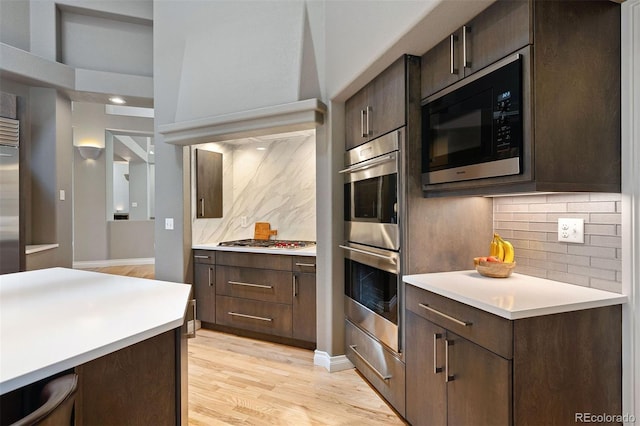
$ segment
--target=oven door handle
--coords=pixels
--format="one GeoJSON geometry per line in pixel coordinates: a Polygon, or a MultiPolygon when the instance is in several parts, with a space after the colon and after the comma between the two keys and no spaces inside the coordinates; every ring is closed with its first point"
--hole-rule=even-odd
{"type": "Polygon", "coordinates": [[[366,161],[349,167],[345,169],[339,171],[339,173],[350,173],[365,169],[383,163],[388,162],[395,159],[395,155],[391,154],[385,156],[366,161]]]}
{"type": "Polygon", "coordinates": [[[384,259],[395,265],[396,264],[396,259],[390,256],[387,256],[372,252],[367,251],[365,250],[354,248],[342,245],[339,245],[340,248],[358,253],[359,253],[380,258],[384,259]]]}

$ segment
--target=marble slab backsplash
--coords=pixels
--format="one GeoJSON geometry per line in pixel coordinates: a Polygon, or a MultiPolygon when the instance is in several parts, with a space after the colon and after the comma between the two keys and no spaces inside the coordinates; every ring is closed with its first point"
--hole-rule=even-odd
{"type": "Polygon", "coordinates": [[[622,254],[621,195],[604,193],[576,193],[564,194],[530,195],[494,198],[494,230],[513,243],[515,249],[517,266],[516,272],[573,284],[621,293],[622,289],[622,254]],[[584,244],[567,243],[557,241],[557,218],[573,218],[584,219],[584,227],[585,237],[584,244]]]}
{"type": "MultiPolygon", "coordinates": [[[[278,233],[275,239],[305,240],[316,241],[315,162],[315,133],[310,131],[260,138],[251,138],[227,142],[202,144],[193,147],[193,149],[203,149],[223,153],[223,217],[218,219],[199,219],[195,217],[196,208],[195,201],[196,197],[192,196],[192,241],[194,245],[249,238],[253,238],[255,222],[269,222],[278,233]],[[246,226],[241,223],[244,217],[246,226]]],[[[195,163],[192,149],[192,194],[195,194],[195,163]]]]}

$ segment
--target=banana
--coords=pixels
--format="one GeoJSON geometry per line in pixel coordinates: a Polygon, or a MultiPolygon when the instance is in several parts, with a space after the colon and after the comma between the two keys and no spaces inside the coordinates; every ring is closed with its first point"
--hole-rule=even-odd
{"type": "Polygon", "coordinates": [[[499,256],[499,249],[500,245],[496,236],[498,234],[494,234],[494,238],[492,240],[490,244],[490,256],[500,257],[499,256]]]}
{"type": "Polygon", "coordinates": [[[514,260],[515,254],[513,245],[509,242],[501,238],[498,234],[494,234],[494,238],[496,238],[500,246],[502,246],[503,252],[503,256],[501,259],[506,263],[512,263],[514,260]]]}

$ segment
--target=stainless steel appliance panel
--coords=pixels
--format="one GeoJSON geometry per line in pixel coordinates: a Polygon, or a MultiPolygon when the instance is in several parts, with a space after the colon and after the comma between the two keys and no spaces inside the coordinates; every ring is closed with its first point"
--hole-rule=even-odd
{"type": "Polygon", "coordinates": [[[20,272],[20,231],[19,208],[20,201],[19,192],[19,159],[18,136],[18,121],[4,118],[0,118],[0,274],[20,272]]]}
{"type": "Polygon", "coordinates": [[[400,260],[397,252],[378,249],[356,244],[349,243],[341,246],[345,251],[345,314],[347,319],[376,338],[376,339],[395,352],[399,352],[398,326],[401,300],[399,289],[400,271],[400,260]]]}
{"type": "Polygon", "coordinates": [[[344,175],[345,189],[345,221],[344,228],[346,240],[356,243],[398,251],[400,247],[400,228],[398,222],[401,198],[399,173],[400,169],[400,157],[398,149],[402,144],[404,136],[404,129],[399,129],[368,143],[353,149],[346,153],[345,159],[347,167],[339,172],[344,175]]]}

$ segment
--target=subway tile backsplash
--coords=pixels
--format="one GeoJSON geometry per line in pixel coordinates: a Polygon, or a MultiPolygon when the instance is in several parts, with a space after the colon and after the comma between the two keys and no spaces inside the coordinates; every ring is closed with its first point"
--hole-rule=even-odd
{"type": "Polygon", "coordinates": [[[621,241],[622,237],[621,216],[621,194],[597,193],[574,193],[496,197],[493,202],[494,230],[514,245],[516,252],[517,272],[524,274],[620,293],[622,292],[621,273],[621,241]],[[584,218],[585,244],[566,243],[557,241],[557,218],[584,218]]]}

